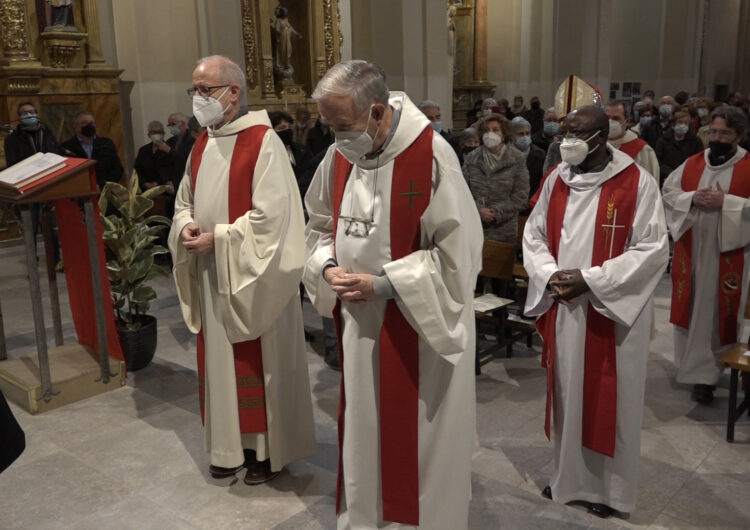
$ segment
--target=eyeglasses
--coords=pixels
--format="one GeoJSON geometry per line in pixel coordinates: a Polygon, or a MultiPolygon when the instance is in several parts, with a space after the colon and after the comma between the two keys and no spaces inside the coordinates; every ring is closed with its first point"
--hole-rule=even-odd
{"type": "Polygon", "coordinates": [[[728,139],[733,137],[737,133],[732,130],[720,130],[709,128],[709,136],[717,136],[720,138],[728,139]]]}
{"type": "Polygon", "coordinates": [[[192,98],[196,93],[201,96],[206,97],[210,96],[216,89],[223,88],[230,86],[229,84],[225,85],[221,85],[209,87],[203,86],[191,87],[186,90],[188,96],[192,98]]]}

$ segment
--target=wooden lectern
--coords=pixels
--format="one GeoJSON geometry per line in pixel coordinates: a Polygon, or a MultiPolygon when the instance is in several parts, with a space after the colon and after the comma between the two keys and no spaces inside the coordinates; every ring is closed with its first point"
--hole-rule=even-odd
{"type": "MultiPolygon", "coordinates": [[[[0,199],[17,205],[20,210],[23,231],[37,346],[41,387],[41,397],[46,403],[52,399],[53,391],[40,285],[35,246],[35,235],[32,228],[31,205],[41,203],[46,203],[73,198],[83,210],[85,225],[95,311],[96,333],[99,351],[98,360],[100,377],[96,381],[107,385],[112,377],[119,375],[122,381],[125,372],[121,369],[119,374],[110,372],[110,363],[106,320],[107,311],[102,290],[102,271],[98,246],[102,244],[97,238],[94,201],[99,199],[95,184],[95,160],[67,158],[65,167],[19,189],[0,187],[0,199]]],[[[62,346],[62,332],[57,288],[54,282],[54,272],[51,272],[50,293],[57,351],[64,349],[66,354],[79,354],[84,350],[89,357],[94,353],[92,348],[79,344],[68,346],[62,346]]],[[[48,255],[52,250],[49,240],[50,226],[42,228],[47,233],[45,239],[48,255]]],[[[32,404],[28,407],[32,413],[40,410],[32,404]]],[[[80,364],[80,355],[74,363],[80,364]]],[[[2,361],[1,366],[12,361],[2,361]]],[[[52,262],[48,257],[48,268],[52,262]]],[[[65,402],[72,401],[68,397],[65,402]]]]}

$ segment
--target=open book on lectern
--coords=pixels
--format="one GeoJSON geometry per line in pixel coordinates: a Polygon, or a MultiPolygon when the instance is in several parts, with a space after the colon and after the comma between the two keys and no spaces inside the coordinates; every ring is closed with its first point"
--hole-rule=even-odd
{"type": "Polygon", "coordinates": [[[0,172],[0,191],[3,195],[20,196],[28,189],[30,185],[37,182],[41,179],[65,167],[67,158],[53,153],[37,153],[0,172]]]}

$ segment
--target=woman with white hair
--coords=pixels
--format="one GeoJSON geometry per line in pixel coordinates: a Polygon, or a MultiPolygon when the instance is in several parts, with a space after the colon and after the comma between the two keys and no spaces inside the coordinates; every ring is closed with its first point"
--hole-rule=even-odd
{"type": "Polygon", "coordinates": [[[511,120],[511,132],[513,136],[514,147],[520,151],[526,162],[526,166],[529,174],[529,196],[533,195],[539,187],[543,174],[543,167],[546,154],[542,149],[532,143],[531,132],[531,125],[525,118],[518,116],[511,120]]]}

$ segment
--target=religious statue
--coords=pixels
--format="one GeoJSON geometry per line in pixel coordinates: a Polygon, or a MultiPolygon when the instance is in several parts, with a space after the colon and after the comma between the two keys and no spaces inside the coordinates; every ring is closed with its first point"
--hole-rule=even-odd
{"type": "Polygon", "coordinates": [[[48,25],[46,30],[69,31],[76,31],[73,16],[73,0],[46,0],[47,7],[46,14],[46,18],[48,25]]]}
{"type": "Polygon", "coordinates": [[[456,6],[451,4],[447,8],[447,19],[448,41],[448,53],[451,57],[455,57],[456,39],[456,29],[455,18],[457,11],[456,6]]]}
{"type": "Polygon", "coordinates": [[[285,78],[292,78],[294,71],[291,63],[292,49],[292,36],[301,39],[302,35],[294,29],[288,19],[288,9],[280,5],[276,7],[274,14],[276,18],[270,22],[276,34],[276,46],[275,69],[279,75],[285,78]]]}

